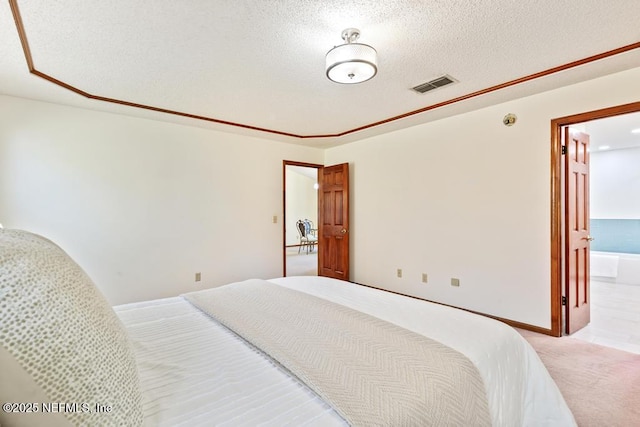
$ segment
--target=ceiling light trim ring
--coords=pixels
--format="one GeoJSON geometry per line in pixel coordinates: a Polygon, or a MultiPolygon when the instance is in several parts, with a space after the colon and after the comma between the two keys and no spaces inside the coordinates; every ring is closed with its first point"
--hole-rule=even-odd
{"type": "Polygon", "coordinates": [[[377,75],[378,69],[377,65],[371,63],[367,61],[361,60],[347,60],[343,61],[337,62],[327,68],[326,73],[327,78],[328,78],[334,82],[340,84],[355,84],[352,82],[346,81],[344,82],[331,79],[330,73],[334,68],[344,64],[355,63],[363,63],[372,67],[373,71],[372,75],[365,80],[360,81],[357,83],[361,83],[369,80],[377,75]]]}

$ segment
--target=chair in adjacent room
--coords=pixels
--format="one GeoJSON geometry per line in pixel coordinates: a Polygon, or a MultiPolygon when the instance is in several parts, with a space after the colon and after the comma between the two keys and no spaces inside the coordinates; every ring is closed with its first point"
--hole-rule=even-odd
{"type": "Polygon", "coordinates": [[[317,228],[315,228],[313,221],[312,221],[308,219],[304,219],[303,221],[305,224],[307,234],[309,234],[317,239],[317,228]]]}
{"type": "Polygon", "coordinates": [[[312,232],[312,226],[310,221],[306,220],[298,220],[296,223],[296,227],[298,231],[300,240],[299,253],[302,248],[306,248],[307,254],[308,254],[314,250],[317,243],[317,238],[312,232]]]}

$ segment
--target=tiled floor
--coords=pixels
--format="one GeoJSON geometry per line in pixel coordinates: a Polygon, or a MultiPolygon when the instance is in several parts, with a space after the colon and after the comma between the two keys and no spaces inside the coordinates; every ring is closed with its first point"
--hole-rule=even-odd
{"type": "Polygon", "coordinates": [[[598,281],[591,279],[591,321],[589,325],[570,336],[586,341],[635,353],[640,354],[640,285],[628,285],[598,281]]]}

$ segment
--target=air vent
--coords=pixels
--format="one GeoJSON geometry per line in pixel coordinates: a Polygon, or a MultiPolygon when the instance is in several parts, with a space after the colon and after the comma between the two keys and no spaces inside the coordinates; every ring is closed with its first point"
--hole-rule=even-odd
{"type": "Polygon", "coordinates": [[[421,93],[425,93],[439,88],[453,83],[458,82],[450,76],[444,75],[440,77],[414,87],[412,89],[417,92],[421,93]]]}

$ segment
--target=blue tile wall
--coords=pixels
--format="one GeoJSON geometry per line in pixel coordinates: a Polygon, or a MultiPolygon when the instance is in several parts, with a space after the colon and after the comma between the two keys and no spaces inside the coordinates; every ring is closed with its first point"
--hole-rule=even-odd
{"type": "Polygon", "coordinates": [[[595,238],[591,243],[591,250],[595,251],[640,254],[640,219],[590,219],[590,235],[595,238]]]}

